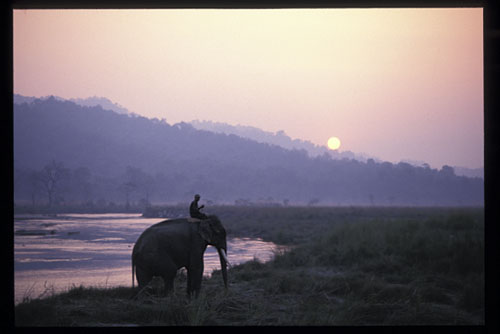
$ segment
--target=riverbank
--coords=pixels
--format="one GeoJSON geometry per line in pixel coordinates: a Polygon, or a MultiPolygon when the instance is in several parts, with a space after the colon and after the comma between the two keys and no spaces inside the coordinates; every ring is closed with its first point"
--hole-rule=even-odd
{"type": "Polygon", "coordinates": [[[272,208],[213,207],[210,212],[219,215],[230,237],[257,237],[280,244],[294,246],[290,251],[276,255],[274,260],[267,263],[251,261],[229,269],[229,289],[224,291],[219,271],[204,280],[199,299],[188,300],[185,295],[185,276],[178,274],[173,295],[163,297],[156,293],[155,284],[142,291],[130,288],[90,288],[76,287],[66,293],[50,295],[43,299],[27,300],[15,307],[16,326],[214,325],[484,325],[484,209],[467,208],[272,208]]]}

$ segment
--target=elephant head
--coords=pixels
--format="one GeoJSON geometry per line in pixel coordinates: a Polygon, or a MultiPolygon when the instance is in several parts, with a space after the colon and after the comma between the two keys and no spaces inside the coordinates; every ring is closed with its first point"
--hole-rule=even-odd
{"type": "Polygon", "coordinates": [[[208,245],[212,245],[217,249],[219,256],[224,283],[226,289],[228,285],[227,280],[227,266],[229,263],[227,255],[226,232],[219,219],[215,216],[209,216],[208,219],[200,221],[198,231],[202,238],[206,241],[208,245]]]}

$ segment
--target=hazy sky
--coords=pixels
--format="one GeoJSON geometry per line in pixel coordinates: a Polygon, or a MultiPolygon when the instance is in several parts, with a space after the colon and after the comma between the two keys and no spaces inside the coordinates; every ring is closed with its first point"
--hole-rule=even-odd
{"type": "Polygon", "coordinates": [[[106,97],[141,115],[166,119],[169,124],[198,119],[253,126],[272,132],[283,130],[290,136],[325,146],[330,135],[340,137],[342,144],[340,150],[366,153],[391,162],[407,159],[427,162],[437,169],[444,164],[476,168],[483,165],[483,17],[481,8],[466,9],[293,9],[271,10],[14,10],[14,93],[30,96],[56,95],[65,98],[100,96],[106,97]]]}

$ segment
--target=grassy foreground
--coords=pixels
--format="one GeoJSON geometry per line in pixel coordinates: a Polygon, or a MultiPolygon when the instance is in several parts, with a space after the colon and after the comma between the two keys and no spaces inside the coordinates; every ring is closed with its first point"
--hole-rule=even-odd
{"type": "Polygon", "coordinates": [[[219,272],[204,280],[199,298],[190,300],[185,296],[186,278],[182,273],[177,276],[174,293],[166,297],[159,294],[157,281],[141,291],[129,287],[109,288],[90,288],[76,287],[67,292],[40,299],[27,300],[15,307],[16,326],[51,326],[248,325],[484,325],[484,209],[408,208],[253,208],[219,207],[210,212],[219,215],[228,232],[229,237],[243,236],[258,237],[281,244],[293,246],[290,251],[277,255],[273,261],[266,263],[253,261],[231,268],[228,273],[230,288],[225,292],[219,272]]]}

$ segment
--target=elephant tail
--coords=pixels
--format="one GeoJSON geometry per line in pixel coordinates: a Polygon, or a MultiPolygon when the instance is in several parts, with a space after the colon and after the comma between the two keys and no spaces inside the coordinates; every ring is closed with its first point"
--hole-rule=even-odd
{"type": "Polygon", "coordinates": [[[135,288],[134,278],[135,274],[135,268],[134,257],[132,257],[132,287],[135,288]]]}

